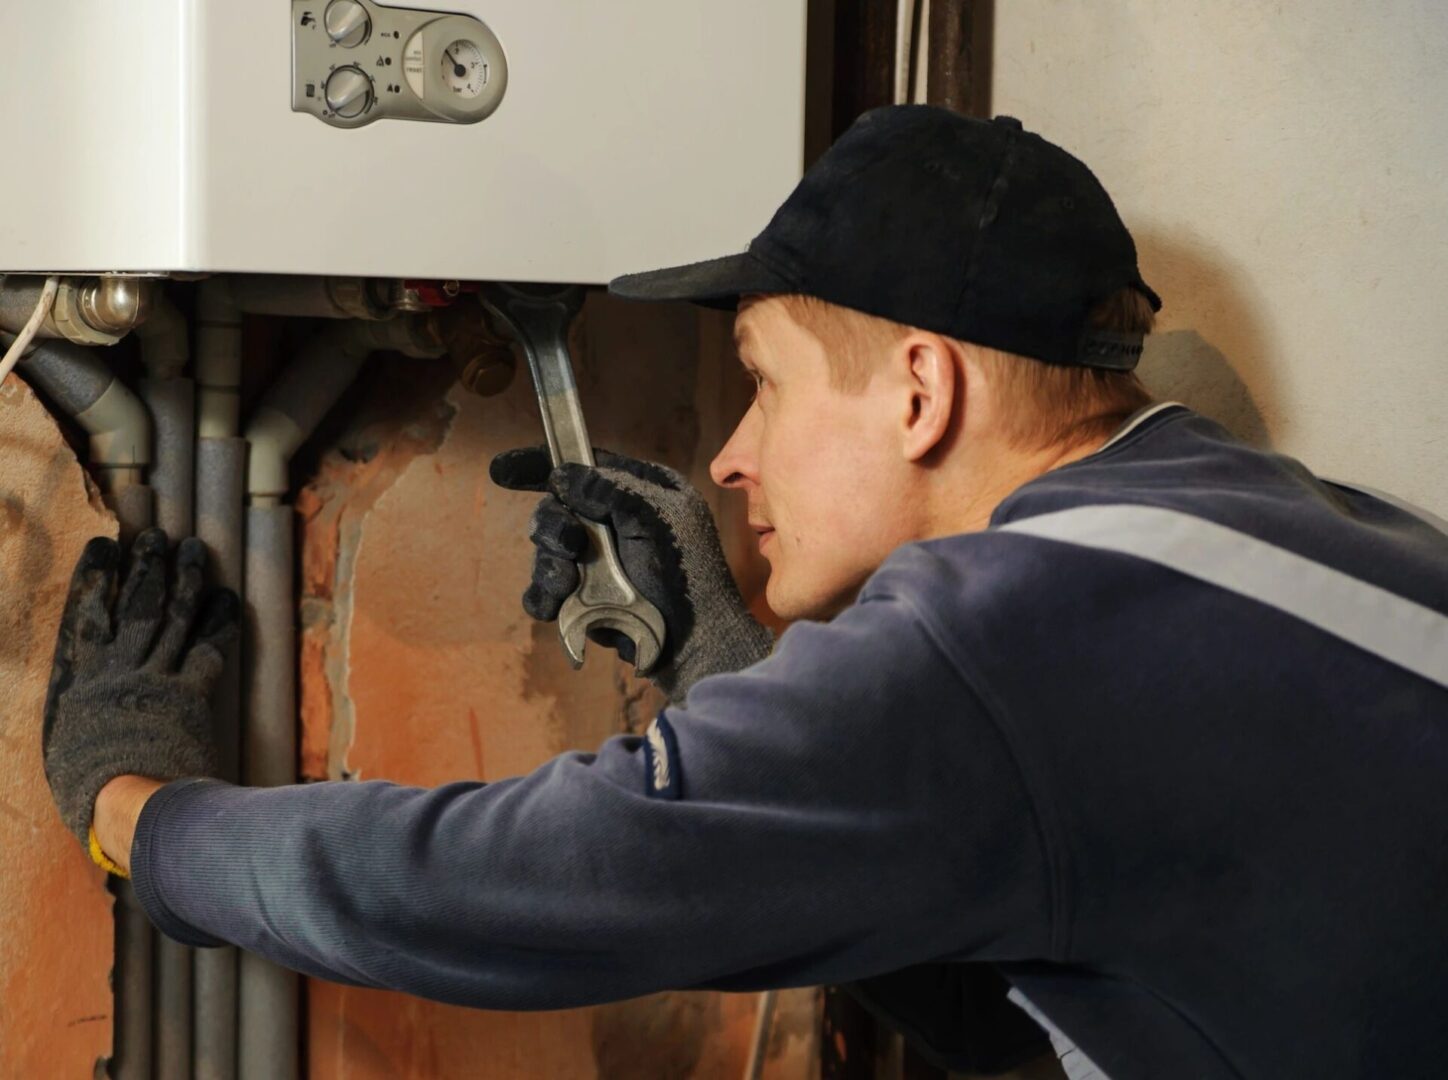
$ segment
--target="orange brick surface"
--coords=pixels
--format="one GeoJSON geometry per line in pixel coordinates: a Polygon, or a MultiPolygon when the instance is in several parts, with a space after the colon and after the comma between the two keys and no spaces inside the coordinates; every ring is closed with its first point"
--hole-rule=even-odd
{"type": "Polygon", "coordinates": [[[112,998],[107,984],[112,961],[111,903],[102,872],[95,868],[57,818],[43,774],[40,747],[42,713],[56,631],[72,568],[86,542],[95,535],[116,536],[116,521],[104,510],[52,417],[17,376],[0,385],[0,702],[0,852],[4,852],[4,873],[0,875],[0,1077],[90,1077],[97,1059],[110,1052],[112,998]]]}

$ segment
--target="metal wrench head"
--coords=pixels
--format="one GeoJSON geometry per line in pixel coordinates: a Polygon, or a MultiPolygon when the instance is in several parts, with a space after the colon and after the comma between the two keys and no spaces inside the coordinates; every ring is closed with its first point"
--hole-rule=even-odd
{"type": "Polygon", "coordinates": [[[584,291],[580,286],[534,283],[489,283],[481,287],[478,296],[486,311],[495,323],[494,329],[508,334],[520,341],[525,340],[528,331],[536,325],[540,315],[548,314],[562,318],[566,326],[581,311],[584,301],[584,291]]]}
{"type": "Polygon", "coordinates": [[[559,614],[560,635],[566,652],[573,666],[578,669],[583,663],[589,629],[600,628],[615,630],[632,640],[635,649],[634,660],[636,671],[639,675],[647,674],[658,662],[665,638],[663,617],[654,606],[641,598],[626,606],[615,605],[593,606],[586,604],[576,592],[564,602],[559,614]]]}
{"type": "MultiPolygon", "coordinates": [[[[491,318],[523,346],[534,381],[546,436],[554,464],[573,462],[593,466],[594,460],[579,399],[567,342],[568,327],[584,302],[583,290],[576,286],[495,283],[484,286],[478,295],[491,318]]],[[[584,522],[591,539],[591,553],[579,563],[580,582],[577,591],[564,602],[559,617],[560,635],[566,652],[575,668],[582,665],[590,628],[609,628],[629,638],[635,646],[635,669],[642,675],[657,665],[667,636],[663,616],[630,582],[620,560],[613,535],[605,523],[584,522]]]]}

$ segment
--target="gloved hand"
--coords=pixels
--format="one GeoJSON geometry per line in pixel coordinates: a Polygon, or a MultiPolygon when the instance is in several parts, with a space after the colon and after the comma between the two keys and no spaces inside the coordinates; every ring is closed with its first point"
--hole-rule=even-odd
{"type": "MultiPolygon", "coordinates": [[[[501,452],[490,465],[493,482],[511,490],[550,492],[538,505],[531,522],[530,537],[536,548],[532,581],[523,595],[523,607],[534,619],[554,621],[564,601],[579,585],[577,562],[588,551],[588,534],[575,515],[608,525],[613,531],[622,565],[630,580],[665,617],[667,639],[658,665],[648,674],[674,704],[682,704],[691,685],[709,675],[740,670],[770,655],[774,636],[748,613],[725,559],[707,503],[682,475],[669,468],[595,449],[596,468],[567,463],[554,471],[546,446],[501,452]]],[[[625,661],[634,661],[634,644],[614,631],[590,631],[593,640],[616,649],[625,661]]]]}
{"type": "Polygon", "coordinates": [[[121,554],[118,543],[97,537],[86,546],[74,572],[60,627],[44,716],[42,743],[45,772],[62,819],[97,861],[107,866],[89,835],[95,800],[101,789],[114,777],[131,773],[163,781],[215,774],[216,759],[208,696],[222,669],[227,646],[239,634],[239,600],[229,589],[203,593],[206,548],[194,537],[180,542],[168,570],[168,538],[159,528],[142,532],[132,547],[129,570],[114,602],[121,554]]]}

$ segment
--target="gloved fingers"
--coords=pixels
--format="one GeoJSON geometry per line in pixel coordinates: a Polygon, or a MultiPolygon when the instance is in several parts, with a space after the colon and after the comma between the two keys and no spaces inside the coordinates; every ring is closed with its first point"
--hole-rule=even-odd
{"type": "MultiPolygon", "coordinates": [[[[514,491],[547,491],[549,474],[553,471],[551,457],[546,445],[505,451],[495,456],[490,464],[490,478],[499,485],[514,491]]],[[[685,490],[690,486],[682,474],[666,466],[615,453],[595,446],[593,452],[596,466],[629,474],[641,480],[672,490],[685,490]]]]}
{"type": "Polygon", "coordinates": [[[531,520],[529,538],[538,549],[550,555],[576,561],[588,551],[589,540],[586,528],[555,496],[548,495],[538,503],[531,520]]]}
{"type": "Polygon", "coordinates": [[[690,486],[682,474],[662,464],[640,460],[601,449],[595,448],[594,453],[596,465],[601,468],[615,470],[628,474],[638,479],[675,491],[685,490],[690,486]]]}
{"type": "Polygon", "coordinates": [[[211,590],[204,601],[196,627],[194,639],[183,660],[180,673],[183,678],[193,683],[202,695],[208,695],[222,672],[228,650],[240,633],[240,601],[237,594],[228,589],[211,590]]]}
{"type": "Polygon", "coordinates": [[[674,534],[649,496],[658,494],[657,488],[631,474],[611,469],[589,469],[583,466],[567,464],[556,470],[550,483],[561,502],[580,516],[609,525],[618,541],[641,541],[646,549],[660,551],[675,544],[674,534]]]}
{"type": "Polygon", "coordinates": [[[490,461],[489,471],[492,481],[502,487],[512,490],[541,492],[546,490],[548,477],[553,468],[550,454],[546,445],[502,451],[490,461]]]}
{"type": "Polygon", "coordinates": [[[569,558],[560,558],[541,551],[535,555],[532,581],[523,594],[522,602],[525,612],[535,619],[546,622],[556,620],[563,603],[578,587],[580,578],[576,562],[569,558]]]}
{"type": "Polygon", "coordinates": [[[207,557],[205,545],[196,537],[187,537],[179,543],[174,558],[169,602],[163,627],[145,664],[147,670],[164,673],[175,671],[201,606],[207,557]]]}
{"type": "Polygon", "coordinates": [[[108,538],[98,537],[88,543],[77,563],[70,586],[66,608],[62,618],[62,636],[69,636],[69,662],[84,663],[100,648],[110,643],[113,633],[110,607],[116,584],[121,556],[120,545],[108,538]]]}
{"type": "Polygon", "coordinates": [[[142,532],[132,546],[130,565],[116,605],[114,655],[118,661],[128,667],[138,667],[148,653],[163,620],[167,590],[167,562],[168,538],[163,530],[152,528],[142,532]]]}
{"type": "Polygon", "coordinates": [[[637,517],[646,503],[645,499],[631,487],[638,482],[631,474],[566,462],[552,473],[549,483],[550,490],[568,509],[585,518],[617,527],[624,518],[637,517]]]}

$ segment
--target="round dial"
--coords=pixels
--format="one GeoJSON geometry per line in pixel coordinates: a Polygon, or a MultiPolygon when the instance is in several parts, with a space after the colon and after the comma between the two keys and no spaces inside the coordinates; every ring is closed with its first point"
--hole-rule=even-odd
{"type": "Polygon", "coordinates": [[[454,94],[467,99],[477,98],[487,86],[490,76],[489,64],[482,51],[476,44],[467,40],[456,40],[444,50],[441,62],[444,83],[454,94]]]}
{"type": "Polygon", "coordinates": [[[357,67],[349,65],[337,69],[329,77],[325,87],[325,97],[327,104],[339,118],[352,119],[359,117],[372,105],[374,93],[371,78],[357,67]]]}
{"type": "Polygon", "coordinates": [[[353,48],[363,43],[369,35],[371,28],[370,18],[364,6],[356,0],[332,0],[325,12],[324,21],[328,35],[337,45],[347,48],[353,48]]]}

